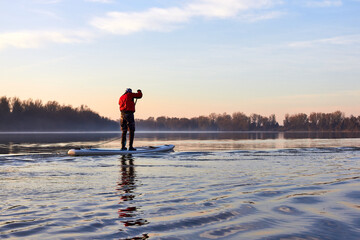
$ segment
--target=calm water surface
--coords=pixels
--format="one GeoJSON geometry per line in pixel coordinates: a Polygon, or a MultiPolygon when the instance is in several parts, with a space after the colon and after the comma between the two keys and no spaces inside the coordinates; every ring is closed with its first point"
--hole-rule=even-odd
{"type": "Polygon", "coordinates": [[[167,144],[176,144],[174,152],[149,155],[72,157],[65,154],[68,149],[74,147],[120,147],[119,133],[66,133],[0,134],[0,239],[310,239],[360,239],[360,133],[253,133],[235,132],[231,133],[173,132],[158,133],[148,132],[137,132],[135,146],[167,144]]]}

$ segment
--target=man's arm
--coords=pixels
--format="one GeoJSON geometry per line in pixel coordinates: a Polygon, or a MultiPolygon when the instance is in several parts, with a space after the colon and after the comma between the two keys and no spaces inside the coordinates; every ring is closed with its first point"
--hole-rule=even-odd
{"type": "Polygon", "coordinates": [[[137,93],[133,93],[133,97],[138,99],[142,98],[143,95],[141,90],[139,89],[138,88],[137,93]]]}

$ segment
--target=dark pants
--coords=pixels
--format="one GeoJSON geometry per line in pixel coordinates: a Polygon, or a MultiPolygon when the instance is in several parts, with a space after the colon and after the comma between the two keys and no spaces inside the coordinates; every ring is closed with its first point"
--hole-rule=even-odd
{"type": "Polygon", "coordinates": [[[126,111],[122,112],[121,113],[121,118],[120,122],[122,133],[122,139],[121,144],[122,142],[122,148],[125,148],[126,144],[126,137],[128,129],[129,131],[129,147],[132,148],[133,146],[134,137],[135,127],[134,113],[133,112],[129,112],[126,111]]]}

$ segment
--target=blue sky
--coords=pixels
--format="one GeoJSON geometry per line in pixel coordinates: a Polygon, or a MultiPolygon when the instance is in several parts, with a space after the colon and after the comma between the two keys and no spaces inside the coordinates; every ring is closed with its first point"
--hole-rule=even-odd
{"type": "Polygon", "coordinates": [[[127,87],[144,90],[144,98],[138,102],[136,117],[145,118],[152,116],[190,117],[224,112],[231,113],[240,111],[247,114],[256,113],[264,115],[275,114],[280,122],[286,113],[301,113],[343,111],[347,114],[360,115],[360,0],[354,0],[205,0],[141,0],[0,0],[0,96],[40,99],[44,101],[55,100],[63,104],[78,106],[84,104],[103,115],[116,120],[119,116],[117,100],[127,87]]]}

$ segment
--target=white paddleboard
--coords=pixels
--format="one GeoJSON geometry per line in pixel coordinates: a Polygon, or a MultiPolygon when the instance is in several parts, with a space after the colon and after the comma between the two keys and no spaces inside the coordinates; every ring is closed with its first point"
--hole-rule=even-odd
{"type": "Polygon", "coordinates": [[[134,151],[115,149],[95,148],[91,149],[71,149],[68,151],[68,155],[76,156],[93,155],[122,155],[151,153],[158,152],[163,152],[172,150],[175,146],[173,145],[161,145],[159,146],[138,147],[137,146],[136,151],[134,151]]]}

